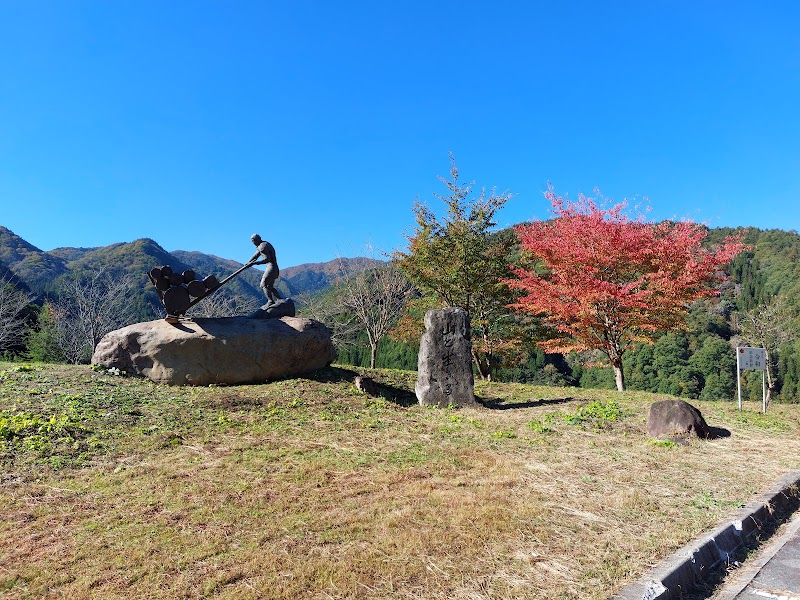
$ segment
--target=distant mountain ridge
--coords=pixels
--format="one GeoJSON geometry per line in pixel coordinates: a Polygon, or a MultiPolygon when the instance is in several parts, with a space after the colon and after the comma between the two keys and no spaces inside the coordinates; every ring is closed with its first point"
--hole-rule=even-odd
{"type": "MultiPolygon", "coordinates": [[[[189,251],[175,250],[169,253],[200,275],[213,275],[221,280],[233,273],[243,265],[239,262],[196,251],[189,251]]],[[[260,290],[260,284],[261,272],[253,269],[247,269],[225,286],[233,293],[247,297],[252,297],[263,303],[266,299],[262,300],[263,294],[260,290]]],[[[284,292],[285,286],[277,285],[279,291],[284,292]]]]}
{"type": "MultiPolygon", "coordinates": [[[[0,272],[12,272],[19,285],[41,297],[55,292],[60,278],[81,272],[103,270],[113,273],[125,273],[133,275],[142,288],[142,295],[154,295],[146,274],[155,266],[169,265],[176,271],[193,270],[200,276],[213,275],[221,280],[241,267],[243,263],[196,251],[176,250],[169,252],[152,239],[146,238],[99,247],[62,247],[47,251],[43,251],[15,234],[5,226],[0,226],[0,272]]],[[[380,265],[383,261],[362,257],[355,257],[282,268],[277,287],[282,295],[292,297],[320,292],[334,283],[344,269],[357,272],[380,265]]],[[[267,301],[259,286],[262,273],[258,268],[251,268],[242,273],[225,286],[232,294],[252,298],[259,303],[267,301]]]]}
{"type": "Polygon", "coordinates": [[[32,245],[5,227],[0,226],[0,261],[15,274],[15,276],[33,291],[39,293],[48,289],[50,284],[69,270],[64,260],[57,256],[51,255],[32,245]]]}
{"type": "Polygon", "coordinates": [[[58,248],[48,251],[47,253],[63,260],[68,263],[78,259],[88,253],[98,249],[97,247],[85,248],[77,248],[66,247],[62,248],[58,248]]]}
{"type": "Polygon", "coordinates": [[[302,293],[317,293],[332,285],[337,279],[341,277],[344,271],[348,273],[356,273],[377,267],[386,262],[377,259],[365,257],[355,257],[353,258],[340,258],[322,263],[310,263],[281,269],[281,277],[285,282],[291,295],[296,295],[302,293]]]}

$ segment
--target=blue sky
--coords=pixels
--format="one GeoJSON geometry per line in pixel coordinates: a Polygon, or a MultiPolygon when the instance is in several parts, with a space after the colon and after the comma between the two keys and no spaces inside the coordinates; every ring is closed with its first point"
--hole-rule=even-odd
{"type": "Polygon", "coordinates": [[[168,250],[198,250],[245,262],[253,252],[248,236],[256,231],[275,245],[282,266],[364,254],[369,243],[378,252],[402,245],[413,224],[412,204],[418,198],[438,210],[439,175],[447,175],[452,151],[465,179],[515,194],[498,217],[502,226],[549,215],[543,193],[548,181],[570,197],[597,188],[613,200],[648,196],[651,219],[688,218],[713,225],[800,229],[800,5],[796,2],[513,2],[251,1],[80,1],[0,0],[0,223],[44,250],[62,246],[98,246],[150,236],[168,250]]]}

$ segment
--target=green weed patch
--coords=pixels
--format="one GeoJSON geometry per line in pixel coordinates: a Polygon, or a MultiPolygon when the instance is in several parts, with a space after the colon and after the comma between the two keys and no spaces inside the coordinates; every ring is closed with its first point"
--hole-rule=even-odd
{"type": "Polygon", "coordinates": [[[625,417],[625,413],[616,401],[612,399],[607,401],[593,401],[585,405],[580,407],[573,413],[564,416],[564,422],[573,425],[581,425],[588,424],[598,429],[608,427],[609,425],[620,421],[625,417]]]}

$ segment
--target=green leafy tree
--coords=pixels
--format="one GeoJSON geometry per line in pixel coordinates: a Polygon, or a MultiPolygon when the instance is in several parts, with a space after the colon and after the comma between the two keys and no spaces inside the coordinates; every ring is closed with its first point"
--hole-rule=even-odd
{"type": "Polygon", "coordinates": [[[690,357],[688,336],[683,333],[669,333],[658,338],[653,347],[653,367],[656,377],[655,392],[691,398],[697,397],[702,385],[695,373],[689,371],[688,366],[690,357]]]}
{"type": "Polygon", "coordinates": [[[520,346],[518,322],[506,306],[513,301],[512,291],[501,281],[511,276],[509,262],[516,240],[512,232],[494,235],[495,215],[512,196],[507,192],[498,195],[495,190],[474,192],[474,183],[464,184],[459,181],[459,171],[451,154],[450,179],[438,178],[447,188],[446,195],[434,194],[446,207],[446,215],[441,219],[425,205],[419,202],[415,203],[416,228],[410,237],[407,250],[397,250],[393,257],[408,279],[426,295],[432,296],[440,306],[463,308],[470,318],[473,332],[473,359],[480,378],[490,378],[499,356],[520,346]]]}
{"type": "Polygon", "coordinates": [[[643,391],[656,392],[658,389],[658,375],[654,366],[654,344],[638,344],[635,350],[626,354],[623,358],[624,369],[627,374],[627,381],[630,388],[643,391]]]}
{"type": "Polygon", "coordinates": [[[59,331],[49,303],[45,303],[39,312],[36,326],[30,330],[26,344],[27,350],[26,357],[30,360],[41,362],[54,363],[62,362],[66,359],[59,343],[59,331]]]}
{"type": "Polygon", "coordinates": [[[796,402],[800,401],[800,342],[796,341],[794,343],[783,346],[778,356],[778,378],[781,383],[780,397],[782,401],[792,402],[796,402]]]}

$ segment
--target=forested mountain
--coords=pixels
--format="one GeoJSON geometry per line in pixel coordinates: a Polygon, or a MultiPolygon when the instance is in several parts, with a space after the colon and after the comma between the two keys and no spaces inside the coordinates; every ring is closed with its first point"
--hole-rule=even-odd
{"type": "MultiPolygon", "coordinates": [[[[147,238],[95,248],[65,247],[44,251],[34,246],[4,227],[0,226],[0,276],[7,269],[14,277],[17,287],[31,291],[41,299],[56,294],[61,278],[104,270],[118,276],[130,274],[139,288],[138,301],[144,311],[149,304],[157,303],[156,296],[146,274],[155,266],[170,265],[175,271],[194,270],[200,278],[211,274],[221,280],[241,267],[243,263],[196,251],[177,250],[169,252],[152,239],[147,238]]],[[[340,273],[343,264],[347,271],[358,272],[381,262],[367,258],[344,258],[322,263],[315,263],[283,268],[276,286],[282,295],[291,297],[307,293],[315,293],[329,286],[340,273]]],[[[244,297],[262,305],[266,300],[259,285],[262,272],[256,267],[245,271],[228,283],[224,288],[232,295],[244,297]]]]}
{"type": "Polygon", "coordinates": [[[323,263],[310,263],[281,269],[281,278],[285,283],[290,294],[295,295],[303,293],[317,293],[327,288],[338,278],[342,276],[343,270],[349,273],[357,273],[375,267],[385,262],[376,259],[364,257],[346,258],[337,259],[323,263]]]}
{"type": "MultiPolygon", "coordinates": [[[[163,262],[176,262],[174,256],[167,252],[153,240],[148,238],[144,238],[127,243],[118,243],[77,253],[77,258],[67,263],[69,270],[74,272],[104,270],[109,271],[119,271],[136,275],[144,275],[156,265],[163,262]]],[[[184,266],[176,264],[176,269],[184,266]]]]}
{"type": "Polygon", "coordinates": [[[50,255],[24,240],[5,227],[0,226],[0,261],[13,272],[18,279],[36,293],[41,293],[51,288],[51,283],[68,271],[65,261],[57,256],[50,255]]]}
{"type": "MultiPolygon", "coordinates": [[[[784,296],[800,317],[800,235],[795,231],[749,229],[745,234],[745,242],[750,245],[750,250],[737,257],[732,266],[733,280],[742,287],[737,295],[738,306],[745,309],[767,302],[779,295],[784,296]]],[[[735,230],[724,228],[712,230],[714,240],[735,230]]]]}
{"type": "Polygon", "coordinates": [[[57,248],[49,251],[46,253],[61,259],[67,263],[77,260],[86,254],[98,249],[96,248],[80,248],[64,247],[62,248],[57,248]]]}
{"type": "Polygon", "coordinates": [[[13,271],[12,271],[0,260],[0,282],[11,282],[13,285],[27,294],[30,294],[30,290],[26,284],[17,278],[13,271]]]}

